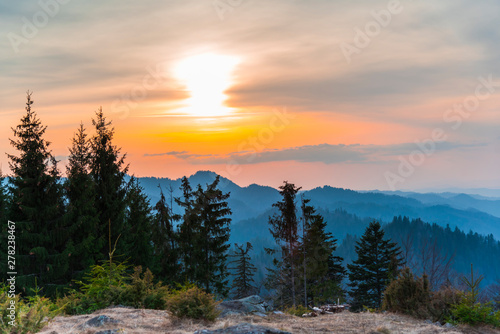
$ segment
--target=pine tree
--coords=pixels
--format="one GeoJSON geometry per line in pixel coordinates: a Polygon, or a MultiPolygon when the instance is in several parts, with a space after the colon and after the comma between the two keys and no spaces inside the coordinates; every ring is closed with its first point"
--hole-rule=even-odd
{"type": "Polygon", "coordinates": [[[196,271],[194,251],[194,245],[198,245],[200,242],[194,238],[199,238],[200,222],[199,215],[195,207],[193,190],[192,189],[187,178],[183,177],[181,181],[181,189],[183,196],[182,198],[175,198],[176,203],[184,210],[182,216],[178,215],[174,215],[174,219],[182,221],[179,227],[178,242],[178,247],[182,264],[182,270],[181,275],[183,280],[194,282],[196,279],[196,271]]]}
{"type": "Polygon", "coordinates": [[[153,222],[152,232],[153,252],[153,256],[154,262],[153,267],[155,276],[160,278],[167,283],[172,283],[176,281],[179,276],[180,268],[179,260],[178,237],[178,233],[175,231],[173,223],[174,219],[174,215],[172,211],[172,205],[168,206],[163,192],[160,187],[160,199],[156,204],[154,208],[156,212],[153,222]]]}
{"type": "Polygon", "coordinates": [[[85,270],[89,268],[103,258],[100,250],[105,246],[106,240],[105,235],[97,233],[99,225],[99,219],[96,207],[96,199],[97,197],[96,188],[90,173],[91,154],[90,149],[90,144],[87,138],[83,124],[80,125],[72,140],[72,145],[69,149],[70,153],[66,170],[67,178],[64,187],[68,205],[66,218],[68,229],[68,238],[67,247],[70,253],[70,274],[73,279],[81,277],[85,270]]]}
{"type": "Polygon", "coordinates": [[[384,238],[384,233],[379,222],[373,221],[366,229],[364,234],[356,244],[356,251],[358,258],[352,264],[348,265],[350,282],[349,285],[352,289],[349,293],[353,299],[352,310],[361,310],[364,306],[372,308],[380,308],[383,296],[383,292],[392,279],[396,278],[398,274],[398,270],[401,263],[401,252],[399,247],[393,242],[384,238]]]}
{"type": "Polygon", "coordinates": [[[176,198],[176,202],[184,209],[179,236],[179,248],[181,252],[184,269],[183,275],[189,281],[198,283],[209,293],[215,293],[225,297],[228,293],[227,284],[228,271],[226,262],[230,229],[230,217],[231,211],[228,206],[229,193],[224,193],[217,187],[221,178],[217,176],[215,180],[204,189],[199,184],[195,192],[190,186],[187,178],[183,178],[182,183],[183,199],[176,198]]]}
{"type": "Polygon", "coordinates": [[[247,242],[245,250],[242,245],[235,244],[236,250],[231,256],[235,259],[229,263],[236,265],[230,269],[235,271],[234,274],[235,277],[233,281],[234,298],[238,299],[246,297],[254,294],[257,290],[254,285],[253,286],[254,281],[253,277],[257,269],[251,262],[251,258],[248,254],[253,248],[251,243],[247,242]]]}
{"type": "Polygon", "coordinates": [[[144,189],[141,187],[137,178],[132,177],[128,184],[126,201],[127,205],[126,214],[125,233],[122,233],[123,242],[125,245],[126,253],[124,254],[134,266],[141,266],[148,269],[152,264],[151,260],[153,251],[151,243],[152,235],[153,218],[151,214],[151,209],[148,197],[144,193],[144,189]]]}
{"type": "MultiPolygon", "coordinates": [[[[108,225],[110,222],[112,234],[110,240],[118,240],[118,236],[123,232],[125,225],[126,189],[125,176],[128,170],[128,165],[125,165],[125,155],[120,156],[120,149],[113,145],[114,128],[111,127],[111,123],[106,120],[101,107],[96,114],[96,119],[91,120],[96,131],[90,141],[91,145],[90,174],[96,187],[96,207],[99,218],[99,223],[97,231],[97,235],[107,235],[108,225]]],[[[128,252],[119,240],[117,247],[117,254],[122,255],[128,252]]],[[[107,258],[108,250],[105,243],[100,250],[103,258],[107,258]]]]}
{"type": "Polygon", "coordinates": [[[196,279],[208,293],[215,293],[221,296],[227,296],[228,292],[228,288],[227,251],[230,247],[228,243],[230,235],[231,211],[228,205],[227,200],[231,194],[225,193],[217,188],[221,177],[217,176],[211,185],[210,183],[204,191],[200,184],[195,193],[195,209],[199,214],[200,224],[199,237],[194,239],[200,242],[197,246],[196,262],[197,272],[196,279]]]}
{"type": "Polygon", "coordinates": [[[16,268],[18,272],[17,283],[19,289],[25,293],[30,293],[36,282],[40,287],[45,288],[45,293],[50,295],[54,293],[56,289],[65,283],[61,279],[68,271],[68,254],[63,252],[66,235],[63,223],[64,205],[57,162],[49,150],[50,143],[43,138],[46,130],[37,115],[32,109],[31,93],[27,93],[26,113],[21,119],[21,123],[13,129],[15,139],[10,139],[11,145],[19,152],[18,156],[9,154],[9,164],[12,174],[10,181],[10,190],[12,197],[9,218],[16,223],[16,268]]]}
{"type": "MultiPolygon", "coordinates": [[[[7,212],[9,201],[9,199],[6,187],[6,181],[4,175],[0,169],[0,248],[0,281],[4,281],[8,278],[6,273],[11,270],[7,270],[9,245],[13,245],[8,243],[8,216],[7,212]]],[[[12,250],[12,248],[9,249],[12,250]]]]}
{"type": "Polygon", "coordinates": [[[296,290],[295,277],[296,279],[295,267],[299,255],[298,248],[298,222],[297,218],[296,195],[301,188],[285,181],[284,185],[280,186],[280,194],[283,200],[273,204],[280,212],[269,218],[270,231],[281,250],[281,260],[275,259],[274,263],[280,269],[277,271],[270,271],[268,277],[271,280],[279,280],[282,282],[275,282],[283,284],[285,282],[290,282],[290,288],[285,290],[290,292],[291,296],[291,302],[294,307],[296,306],[296,290]],[[289,271],[285,274],[283,270],[289,271]]]}
{"type": "Polygon", "coordinates": [[[315,209],[308,204],[310,200],[302,199],[302,208],[304,224],[303,230],[304,234],[302,242],[300,246],[300,250],[303,255],[303,262],[302,264],[304,275],[302,279],[304,286],[304,298],[306,307],[310,302],[314,304],[318,302],[322,303],[335,301],[343,296],[341,285],[342,280],[346,273],[342,265],[343,258],[334,255],[337,245],[337,240],[333,238],[332,234],[326,231],[326,223],[321,215],[316,213],[315,209]]]}

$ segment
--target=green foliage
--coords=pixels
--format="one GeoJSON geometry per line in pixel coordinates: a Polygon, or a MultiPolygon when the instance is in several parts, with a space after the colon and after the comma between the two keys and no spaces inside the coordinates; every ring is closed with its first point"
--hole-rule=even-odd
{"type": "Polygon", "coordinates": [[[123,242],[127,252],[127,256],[128,260],[135,265],[140,265],[146,267],[150,267],[151,263],[152,247],[151,243],[153,218],[151,214],[152,210],[147,195],[144,194],[144,189],[141,187],[137,178],[132,177],[127,186],[127,193],[126,202],[127,206],[125,211],[126,227],[127,229],[122,233],[124,241],[123,242]]]}
{"type": "Polygon", "coordinates": [[[70,279],[80,279],[84,271],[92,265],[96,264],[98,260],[105,257],[100,252],[105,242],[104,234],[98,235],[99,220],[96,208],[96,190],[95,185],[89,173],[91,155],[89,142],[83,124],[81,124],[72,141],[72,147],[69,148],[70,154],[66,170],[67,178],[64,185],[65,192],[68,202],[67,211],[65,217],[68,235],[68,239],[66,245],[69,255],[69,272],[70,279]]]}
{"type": "Polygon", "coordinates": [[[220,313],[216,307],[218,303],[214,299],[213,295],[207,293],[201,289],[191,284],[186,284],[170,296],[167,302],[167,309],[175,315],[180,318],[203,319],[201,320],[214,321],[220,313]]]}
{"type": "Polygon", "coordinates": [[[359,310],[364,306],[375,308],[380,308],[383,296],[383,292],[392,279],[396,278],[398,268],[401,262],[400,257],[401,252],[399,248],[396,244],[384,238],[384,233],[379,222],[373,221],[367,228],[364,234],[355,247],[358,258],[352,264],[348,265],[350,282],[349,285],[352,289],[349,293],[353,300],[351,309],[355,311],[359,310]]]}
{"type": "Polygon", "coordinates": [[[345,269],[342,265],[343,258],[333,255],[337,247],[337,241],[330,232],[326,232],[327,223],[324,220],[323,216],[317,214],[315,208],[308,205],[309,199],[302,199],[303,227],[303,232],[302,241],[299,248],[302,259],[300,259],[298,266],[303,274],[298,276],[302,282],[304,299],[304,305],[328,303],[332,303],[337,302],[338,298],[343,299],[344,294],[341,285],[342,280],[346,273],[345,269]]]}
{"type": "Polygon", "coordinates": [[[253,277],[257,269],[251,262],[251,258],[248,254],[253,248],[251,243],[247,242],[245,250],[242,245],[235,244],[236,250],[231,256],[235,259],[229,263],[231,264],[235,264],[235,268],[229,268],[235,270],[234,274],[235,278],[233,281],[234,298],[237,299],[243,298],[251,295],[256,292],[256,288],[252,285],[254,281],[253,277]]]}
{"type": "Polygon", "coordinates": [[[431,293],[429,290],[429,284],[427,276],[419,277],[421,278],[415,277],[407,266],[401,272],[397,279],[392,281],[387,287],[384,292],[383,309],[393,312],[405,314],[419,318],[428,318],[430,315],[429,309],[431,297],[431,293]]]}
{"type": "Polygon", "coordinates": [[[173,191],[172,187],[169,188],[171,199],[170,207],[167,203],[165,196],[160,187],[160,199],[156,204],[154,208],[156,212],[153,219],[153,224],[151,229],[152,233],[151,240],[153,244],[153,270],[157,276],[167,283],[172,283],[177,280],[181,271],[179,260],[179,235],[174,228],[174,215],[172,211],[173,191]]]}
{"type": "Polygon", "coordinates": [[[8,154],[10,169],[12,173],[10,180],[10,190],[12,197],[10,204],[9,219],[16,223],[16,265],[18,273],[17,280],[17,287],[26,294],[30,294],[35,285],[35,281],[43,288],[45,294],[52,295],[63,286],[64,277],[68,269],[68,253],[63,249],[67,236],[63,218],[65,208],[57,163],[49,148],[50,143],[44,139],[46,128],[32,109],[31,93],[27,93],[26,112],[21,119],[20,124],[13,128],[14,139],[10,139],[11,144],[18,154],[8,154]]]}
{"type": "Polygon", "coordinates": [[[183,275],[188,281],[197,283],[209,293],[213,292],[222,296],[227,296],[228,292],[227,269],[227,255],[231,218],[229,218],[231,211],[228,206],[229,193],[224,193],[217,188],[221,178],[217,176],[213,182],[203,189],[201,185],[193,192],[186,177],[182,179],[183,200],[176,198],[176,202],[185,210],[180,227],[179,239],[179,247],[181,251],[184,269],[183,275]]]}
{"type": "Polygon", "coordinates": [[[494,309],[491,303],[486,304],[478,303],[474,304],[470,304],[465,297],[460,303],[452,306],[451,312],[452,316],[450,317],[451,322],[458,323],[468,324],[473,326],[478,325],[491,325],[496,327],[500,327],[500,311],[494,312],[494,309]]]}
{"type": "MultiPolygon", "coordinates": [[[[299,240],[298,233],[298,225],[296,195],[301,188],[285,181],[283,185],[279,187],[279,192],[283,199],[273,204],[273,207],[278,208],[278,213],[270,217],[268,221],[271,234],[275,240],[278,247],[281,251],[280,257],[274,259],[275,269],[268,269],[268,273],[265,284],[269,287],[274,286],[282,288],[275,290],[281,305],[289,305],[296,306],[296,293],[297,287],[296,276],[297,278],[296,265],[301,258],[298,249],[299,240]]],[[[277,250],[267,250],[269,254],[275,254],[277,250]]]]}
{"type": "Polygon", "coordinates": [[[14,298],[10,298],[7,285],[0,286],[0,333],[21,334],[35,333],[42,329],[47,324],[49,320],[58,315],[61,311],[58,307],[47,298],[37,295],[41,291],[35,287],[33,295],[23,300],[19,295],[15,295],[14,298]],[[11,316],[11,311],[8,307],[13,308],[11,301],[15,302],[15,318],[11,316]],[[14,322],[15,326],[12,326],[12,321],[14,322]]]}
{"type": "Polygon", "coordinates": [[[302,317],[302,315],[310,312],[310,310],[306,307],[300,304],[293,307],[293,306],[286,309],[285,312],[287,313],[298,317],[302,317]]]}
{"type": "MultiPolygon", "coordinates": [[[[126,190],[125,176],[128,170],[128,165],[125,164],[125,155],[120,155],[120,149],[113,145],[114,129],[106,119],[101,108],[96,113],[96,117],[91,121],[95,129],[95,133],[90,139],[90,156],[89,173],[95,186],[96,198],[95,202],[97,214],[99,218],[98,227],[95,232],[97,236],[107,235],[108,227],[109,223],[112,228],[111,240],[117,240],[119,234],[126,230],[125,222],[126,190]]],[[[123,243],[118,243],[117,248],[119,254],[129,255],[128,250],[124,247],[123,243]]],[[[102,255],[102,258],[106,258],[107,253],[106,244],[102,243],[99,251],[102,255]]]]}
{"type": "Polygon", "coordinates": [[[474,278],[473,266],[471,263],[471,274],[470,278],[463,276],[462,281],[469,290],[464,293],[460,301],[451,306],[451,314],[450,321],[457,323],[462,323],[472,325],[491,325],[496,327],[500,327],[500,311],[495,311],[492,303],[483,304],[478,301],[478,297],[480,292],[479,286],[484,277],[481,276],[474,278]]]}
{"type": "Polygon", "coordinates": [[[154,276],[148,268],[142,275],[142,267],[140,266],[134,268],[134,272],[131,276],[131,283],[124,285],[117,298],[116,303],[137,308],[160,309],[165,309],[167,304],[166,302],[169,294],[169,291],[167,287],[162,285],[160,281],[156,284],[153,283],[154,276]]]}

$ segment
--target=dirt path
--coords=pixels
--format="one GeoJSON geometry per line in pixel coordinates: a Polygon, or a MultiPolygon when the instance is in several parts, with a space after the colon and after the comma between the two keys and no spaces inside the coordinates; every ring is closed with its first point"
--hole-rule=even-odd
{"type": "Polygon", "coordinates": [[[214,329],[225,328],[243,322],[252,323],[283,330],[296,334],[321,334],[325,333],[346,334],[371,334],[375,333],[390,334],[437,334],[441,333],[456,334],[500,334],[499,330],[480,328],[473,329],[468,327],[446,328],[408,317],[391,314],[378,314],[364,313],[358,314],[346,312],[332,315],[325,315],[315,318],[302,318],[285,315],[272,314],[266,317],[253,316],[230,316],[210,324],[188,320],[178,320],[172,317],[165,311],[136,309],[121,307],[116,307],[98,311],[93,314],[67,317],[59,316],[54,319],[39,333],[48,334],[99,334],[116,334],[120,333],[133,334],[158,333],[185,334],[191,334],[198,329],[214,329]]]}

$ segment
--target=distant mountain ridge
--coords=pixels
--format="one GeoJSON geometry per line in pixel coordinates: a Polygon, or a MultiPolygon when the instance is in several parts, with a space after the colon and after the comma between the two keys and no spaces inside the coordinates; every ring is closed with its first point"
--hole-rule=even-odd
{"type": "MultiPolygon", "coordinates": [[[[426,221],[443,226],[457,227],[465,231],[471,230],[484,235],[492,234],[496,239],[500,239],[500,200],[484,199],[465,194],[448,194],[444,195],[432,193],[428,194],[378,191],[364,192],[328,186],[322,186],[314,189],[300,192],[307,198],[311,199],[311,203],[322,210],[333,211],[337,209],[342,209],[363,219],[368,218],[378,219],[387,222],[391,221],[394,216],[407,216],[411,218],[420,218],[426,221]]],[[[234,223],[244,220],[251,220],[269,212],[272,208],[272,204],[281,199],[277,190],[270,187],[253,184],[246,187],[240,187],[229,179],[221,177],[220,188],[231,193],[229,205],[233,213],[232,218],[234,223]]],[[[168,190],[171,185],[173,191],[173,198],[181,196],[180,186],[181,178],[173,180],[167,178],[141,177],[139,181],[150,198],[152,206],[159,200],[160,194],[159,184],[168,200],[170,195],[168,190]]],[[[200,171],[188,177],[193,188],[199,184],[203,186],[213,182],[217,174],[209,171],[200,171]]],[[[181,210],[174,204],[174,212],[181,210]]]]}

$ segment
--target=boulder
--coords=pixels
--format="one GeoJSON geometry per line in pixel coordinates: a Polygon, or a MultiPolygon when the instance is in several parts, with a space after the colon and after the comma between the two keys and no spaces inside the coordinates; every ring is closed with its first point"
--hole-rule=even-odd
{"type": "Polygon", "coordinates": [[[262,326],[254,325],[246,323],[242,323],[237,325],[222,329],[214,330],[198,330],[193,333],[195,334],[291,334],[291,333],[275,329],[262,326]]]}
{"type": "Polygon", "coordinates": [[[236,300],[226,301],[219,304],[218,307],[221,312],[221,317],[233,314],[248,314],[253,313],[264,314],[270,311],[272,311],[272,307],[268,304],[258,295],[252,296],[236,300]]]}

